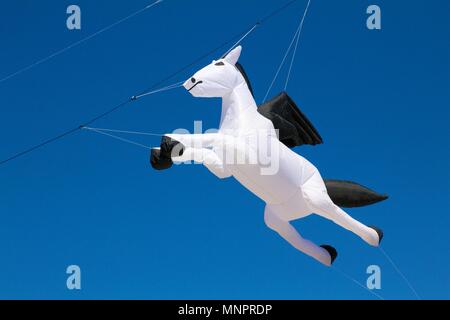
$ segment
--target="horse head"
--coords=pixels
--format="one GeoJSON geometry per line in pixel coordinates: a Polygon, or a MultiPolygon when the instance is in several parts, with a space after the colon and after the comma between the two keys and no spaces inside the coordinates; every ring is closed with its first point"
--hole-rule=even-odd
{"type": "Polygon", "coordinates": [[[236,64],[239,58],[242,48],[238,46],[228,53],[225,57],[215,61],[196,72],[191,78],[186,81],[183,85],[194,97],[205,97],[209,98],[214,97],[223,97],[232,92],[234,88],[246,81],[245,80],[240,71],[237,69],[236,64]]]}

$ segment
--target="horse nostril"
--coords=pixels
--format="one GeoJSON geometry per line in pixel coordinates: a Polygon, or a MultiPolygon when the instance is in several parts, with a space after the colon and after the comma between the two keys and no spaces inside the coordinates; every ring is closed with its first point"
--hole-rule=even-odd
{"type": "Polygon", "coordinates": [[[193,83],[197,82],[196,81],[196,80],[193,76],[191,79],[192,84],[193,83]]]}

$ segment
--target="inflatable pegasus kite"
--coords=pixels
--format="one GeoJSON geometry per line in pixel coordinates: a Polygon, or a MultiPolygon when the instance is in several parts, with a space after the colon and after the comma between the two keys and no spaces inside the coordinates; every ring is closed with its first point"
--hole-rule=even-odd
{"type": "Polygon", "coordinates": [[[269,228],[275,231],[295,248],[328,266],[332,264],[338,253],[331,245],[318,245],[302,237],[290,222],[314,213],[331,220],[340,226],[356,234],[371,246],[378,246],[383,236],[381,229],[367,226],[348,215],[341,207],[354,207],[367,205],[384,200],[387,196],[377,194],[371,190],[353,182],[334,180],[323,180],[317,168],[307,160],[289,148],[306,144],[315,145],[323,142],[317,130],[284,91],[270,101],[258,107],[253,97],[251,86],[245,73],[238,61],[242,49],[239,45],[223,58],[213,62],[197,72],[182,85],[195,97],[222,97],[222,111],[219,129],[216,133],[193,134],[166,134],[162,139],[160,147],[151,150],[151,163],[154,168],[160,170],[170,168],[174,162],[196,161],[205,165],[213,174],[222,179],[232,176],[253,193],[265,202],[264,221],[269,228]],[[259,152],[262,150],[270,150],[270,152],[259,152]]]}

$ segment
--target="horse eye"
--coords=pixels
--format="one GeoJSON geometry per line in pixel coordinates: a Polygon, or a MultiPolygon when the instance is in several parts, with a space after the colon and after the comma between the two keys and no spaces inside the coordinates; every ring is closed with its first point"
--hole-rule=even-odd
{"type": "Polygon", "coordinates": [[[216,66],[224,66],[225,64],[224,63],[220,61],[220,62],[215,63],[216,66]]]}

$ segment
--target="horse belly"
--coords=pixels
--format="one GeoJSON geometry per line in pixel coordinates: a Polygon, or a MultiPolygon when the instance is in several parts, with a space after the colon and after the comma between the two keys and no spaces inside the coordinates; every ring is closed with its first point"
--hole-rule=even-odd
{"type": "Polygon", "coordinates": [[[235,178],[245,187],[268,204],[279,204],[287,202],[297,195],[301,196],[301,187],[317,170],[314,166],[305,159],[280,143],[279,154],[268,161],[264,161],[265,165],[257,164],[250,164],[234,165],[229,168],[235,178]]]}

